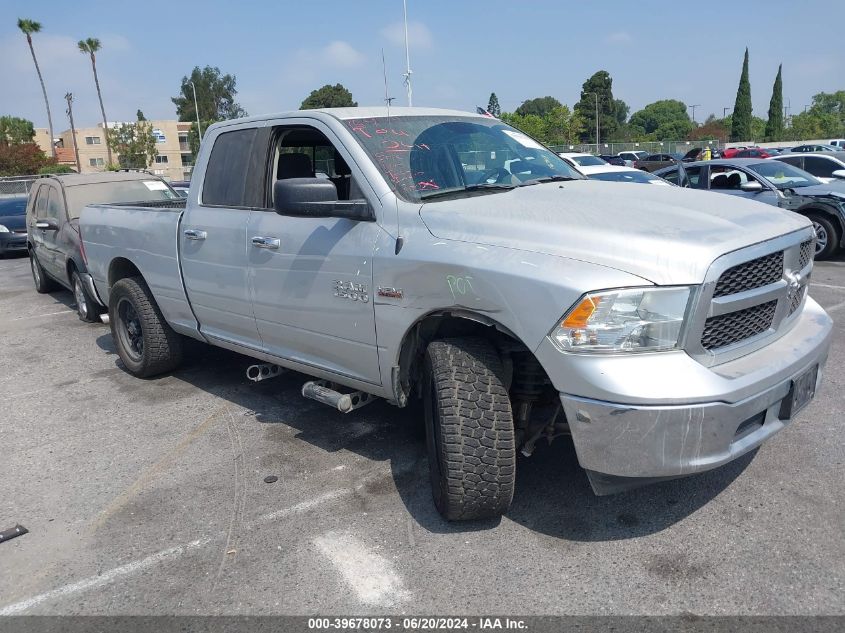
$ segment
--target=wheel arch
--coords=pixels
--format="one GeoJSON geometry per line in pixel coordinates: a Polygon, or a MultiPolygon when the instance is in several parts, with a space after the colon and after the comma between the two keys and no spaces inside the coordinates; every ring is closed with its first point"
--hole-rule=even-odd
{"type": "Polygon", "coordinates": [[[838,232],[838,246],[845,246],[845,222],[840,214],[834,209],[823,204],[811,203],[794,211],[809,218],[812,215],[823,215],[833,222],[838,232]]]}
{"type": "Polygon", "coordinates": [[[118,257],[110,261],[108,273],[108,285],[110,289],[117,281],[125,278],[138,276],[143,278],[142,274],[136,265],[132,261],[127,258],[122,257],[118,257]]]}

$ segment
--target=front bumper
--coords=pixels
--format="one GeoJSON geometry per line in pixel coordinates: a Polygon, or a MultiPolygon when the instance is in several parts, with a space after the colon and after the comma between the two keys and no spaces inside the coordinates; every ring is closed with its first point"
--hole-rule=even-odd
{"type": "MultiPolygon", "coordinates": [[[[550,372],[550,377],[559,391],[580,464],[587,470],[597,494],[613,492],[612,478],[660,479],[678,477],[715,468],[745,454],[786,426],[791,420],[779,418],[782,402],[789,392],[792,380],[818,364],[817,388],[829,348],[832,326],[829,316],[809,297],[801,314],[789,331],[768,345],[741,358],[707,369],[683,352],[606,357],[584,356],[566,355],[567,373],[550,372]],[[578,396],[564,388],[567,383],[585,387],[578,396]],[[607,397],[609,387],[618,387],[616,396],[607,397]],[[636,395],[631,390],[643,385],[636,395]]],[[[541,362],[548,368],[551,358],[540,352],[541,362]]],[[[632,487],[629,480],[621,488],[632,487]]]]}
{"type": "Polygon", "coordinates": [[[22,252],[27,250],[27,233],[4,232],[0,234],[0,253],[15,252],[22,252]]]}

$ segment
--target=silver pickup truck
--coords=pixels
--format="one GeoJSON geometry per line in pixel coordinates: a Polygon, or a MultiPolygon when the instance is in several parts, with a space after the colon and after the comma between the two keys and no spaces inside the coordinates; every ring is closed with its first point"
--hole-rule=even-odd
{"type": "Polygon", "coordinates": [[[252,378],[274,375],[280,366],[310,375],[302,394],[346,412],[378,399],[424,409],[432,490],[437,509],[449,520],[497,516],[507,511],[513,495],[517,452],[530,456],[537,442],[568,434],[598,495],[715,468],[751,450],[788,425],[815,394],[828,353],[832,321],[806,293],[813,264],[814,230],[806,218],[753,202],[671,187],[643,187],[585,180],[545,146],[494,118],[427,108],[352,108],[304,111],[216,123],[205,133],[185,208],[111,205],[86,207],[80,220],[84,251],[98,300],[108,307],[113,338],[125,369],[140,378],[172,370],[180,363],[184,336],[260,359],[252,378]]]}

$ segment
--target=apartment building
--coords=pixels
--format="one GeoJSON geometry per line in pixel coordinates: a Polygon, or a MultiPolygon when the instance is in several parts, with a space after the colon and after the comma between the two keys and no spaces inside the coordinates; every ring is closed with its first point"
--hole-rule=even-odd
{"type": "MultiPolygon", "coordinates": [[[[152,120],[147,122],[152,126],[153,134],[156,138],[156,146],[157,152],[153,162],[147,167],[150,171],[168,180],[190,180],[195,158],[189,149],[188,134],[191,124],[187,122],[180,122],[173,120],[152,120]]],[[[108,156],[103,126],[100,124],[94,127],[76,128],[76,134],[82,173],[92,173],[106,170],[108,156]]],[[[49,135],[44,128],[37,128],[35,140],[49,156],[49,135]]],[[[73,151],[73,144],[71,130],[66,130],[59,134],[59,146],[73,151]]],[[[108,123],[110,129],[119,123],[108,123]]],[[[113,160],[117,163],[117,155],[113,154],[113,160]]]]}

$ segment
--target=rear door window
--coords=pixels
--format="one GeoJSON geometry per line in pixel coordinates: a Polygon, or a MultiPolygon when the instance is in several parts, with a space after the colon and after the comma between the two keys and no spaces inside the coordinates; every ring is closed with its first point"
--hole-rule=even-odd
{"type": "Polygon", "coordinates": [[[778,158],[779,161],[787,163],[799,168],[803,169],[803,162],[804,158],[799,156],[789,156],[791,157],[778,158]]]}
{"type": "Polygon", "coordinates": [[[257,156],[260,152],[253,152],[253,145],[258,131],[256,127],[221,133],[216,139],[210,155],[203,182],[202,202],[206,205],[247,208],[255,208],[263,206],[263,187],[259,188],[248,186],[249,175],[258,172],[263,173],[266,156],[257,156]]]}
{"type": "Polygon", "coordinates": [[[840,167],[832,160],[817,156],[807,156],[804,160],[804,169],[817,177],[828,178],[832,178],[833,171],[840,167]]]}

